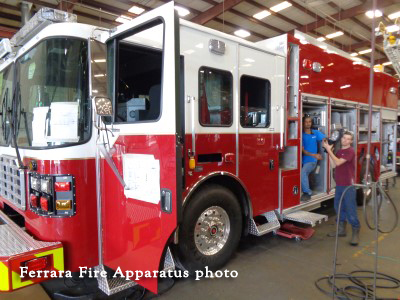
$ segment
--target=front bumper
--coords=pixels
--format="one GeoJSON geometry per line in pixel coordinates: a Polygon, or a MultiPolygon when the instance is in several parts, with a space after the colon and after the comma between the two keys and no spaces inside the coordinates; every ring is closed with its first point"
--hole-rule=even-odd
{"type": "Polygon", "coordinates": [[[64,271],[64,265],[63,248],[61,242],[49,242],[37,241],[21,228],[17,225],[0,210],[0,292],[8,292],[37,283],[50,279],[50,276],[44,276],[32,278],[27,277],[21,278],[21,267],[25,266],[25,263],[31,260],[39,258],[46,257],[46,266],[41,270],[56,271],[64,271]]]}

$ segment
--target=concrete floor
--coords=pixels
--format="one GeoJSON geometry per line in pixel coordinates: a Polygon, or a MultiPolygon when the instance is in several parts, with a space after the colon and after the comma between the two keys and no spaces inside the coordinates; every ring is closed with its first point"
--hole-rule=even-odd
{"type": "MultiPolygon", "coordinates": [[[[327,237],[327,233],[334,230],[334,213],[332,207],[324,207],[322,212],[329,215],[329,221],[315,227],[316,231],[311,239],[299,242],[270,234],[262,237],[249,236],[242,240],[237,251],[226,267],[227,270],[235,270],[239,273],[236,279],[204,279],[197,281],[191,278],[187,279],[178,279],[172,288],[158,298],[163,300],[174,299],[274,299],[330,299],[316,288],[314,283],[318,278],[332,274],[332,268],[334,245],[334,238],[327,237]]],[[[346,273],[357,270],[372,270],[374,265],[374,232],[368,229],[364,220],[360,218],[362,224],[360,245],[354,248],[348,244],[350,237],[340,238],[337,273],[346,273]]],[[[378,271],[382,272],[400,279],[400,230],[399,226],[391,234],[379,234],[379,262],[378,271]]],[[[6,295],[0,295],[0,300],[37,299],[49,299],[39,286],[34,286],[6,295]]],[[[381,219],[383,229],[388,229],[394,217],[393,211],[384,201],[381,219]]],[[[393,290],[378,290],[377,296],[389,299],[400,299],[400,288],[393,290]]],[[[400,211],[400,183],[395,188],[390,187],[390,194],[400,211]]],[[[152,295],[146,294],[144,299],[149,299],[152,295]]],[[[362,216],[362,209],[359,207],[359,216],[362,216]]],[[[133,296],[123,299],[139,299],[133,296]]]]}

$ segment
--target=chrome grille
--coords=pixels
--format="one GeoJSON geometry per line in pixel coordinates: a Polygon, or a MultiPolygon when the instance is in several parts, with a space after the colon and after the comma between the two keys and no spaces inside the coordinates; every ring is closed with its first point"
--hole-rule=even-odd
{"type": "Polygon", "coordinates": [[[25,172],[18,169],[17,158],[12,156],[4,155],[0,155],[0,195],[7,200],[22,210],[26,210],[25,183],[25,172]]]}

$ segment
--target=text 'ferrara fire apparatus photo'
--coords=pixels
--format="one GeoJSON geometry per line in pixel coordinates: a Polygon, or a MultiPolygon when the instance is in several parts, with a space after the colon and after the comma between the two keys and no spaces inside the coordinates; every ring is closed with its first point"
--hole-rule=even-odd
{"type": "MultiPolygon", "coordinates": [[[[138,17],[111,30],[77,23],[75,15],[53,9],[42,8],[10,41],[5,39],[0,43],[0,209],[0,292],[12,291],[52,278],[21,276],[22,271],[64,271],[77,272],[84,267],[100,271],[162,271],[178,269],[193,273],[206,267],[214,271],[223,267],[235,251],[241,237],[249,234],[259,236],[278,231],[285,220],[296,221],[314,226],[328,217],[308,211],[334,196],[335,182],[327,154],[320,150],[322,158],[310,176],[311,200],[301,202],[302,116],[311,116],[313,128],[325,134],[335,146],[345,130],[354,132],[353,148],[356,152],[356,178],[361,181],[366,163],[369,65],[300,32],[284,35],[254,43],[179,19],[171,2],[138,17]]],[[[373,98],[371,176],[385,180],[395,175],[396,136],[398,84],[394,77],[376,72],[373,98]]],[[[133,281],[118,277],[98,277],[99,288],[109,295],[138,284],[156,294],[158,290],[158,276],[133,281]]]]}

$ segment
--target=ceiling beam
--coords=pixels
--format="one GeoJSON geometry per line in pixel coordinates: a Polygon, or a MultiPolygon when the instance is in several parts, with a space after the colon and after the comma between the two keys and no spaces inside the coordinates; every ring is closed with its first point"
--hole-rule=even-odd
{"type": "Polygon", "coordinates": [[[229,10],[244,0],[224,0],[224,1],[220,3],[201,13],[192,19],[191,21],[202,25],[210,21],[218,16],[222,14],[226,11],[229,10]]]}
{"type": "Polygon", "coordinates": [[[18,12],[20,12],[20,9],[18,7],[11,5],[3,3],[0,3],[0,8],[2,8],[15,11],[18,12]]]}
{"type": "Polygon", "coordinates": [[[0,13],[0,18],[2,18],[7,19],[19,22],[21,21],[21,17],[17,15],[1,12],[0,13]]]}
{"type": "Polygon", "coordinates": [[[0,38],[11,38],[17,31],[17,29],[6,26],[0,25],[0,38]]]}
{"type": "Polygon", "coordinates": [[[259,25],[274,31],[280,33],[278,34],[283,34],[286,32],[269,24],[268,24],[257,19],[249,16],[237,10],[233,9],[232,8],[229,12],[234,14],[251,22],[259,25]]]}
{"type": "MultiPolygon", "coordinates": [[[[358,15],[365,13],[367,10],[371,8],[372,3],[370,2],[365,2],[365,3],[353,7],[349,9],[343,10],[330,16],[326,18],[319,18],[319,20],[310,23],[302,26],[301,28],[298,28],[298,30],[305,32],[324,26],[326,23],[327,19],[342,20],[357,16],[358,15]]],[[[386,7],[395,3],[395,0],[380,0],[377,9],[386,7]]]]}

